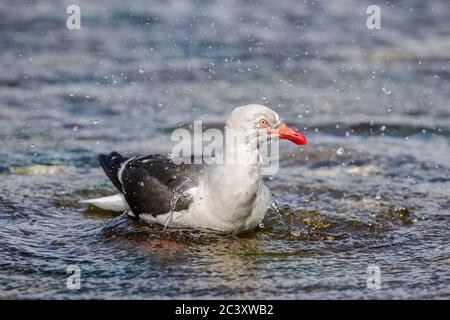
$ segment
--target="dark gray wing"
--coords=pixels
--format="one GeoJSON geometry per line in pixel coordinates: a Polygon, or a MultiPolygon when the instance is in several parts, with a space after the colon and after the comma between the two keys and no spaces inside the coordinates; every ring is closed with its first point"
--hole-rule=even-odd
{"type": "MultiPolygon", "coordinates": [[[[194,179],[198,172],[202,170],[203,164],[194,164],[188,163],[174,164],[170,158],[159,155],[149,155],[147,156],[133,158],[126,163],[124,168],[119,173],[119,178],[126,201],[135,215],[148,214],[155,216],[169,212],[171,208],[171,203],[174,197],[174,189],[178,188],[181,184],[189,183],[189,179],[194,179]]],[[[191,200],[186,197],[180,197],[174,209],[176,211],[187,209],[191,200]]]]}

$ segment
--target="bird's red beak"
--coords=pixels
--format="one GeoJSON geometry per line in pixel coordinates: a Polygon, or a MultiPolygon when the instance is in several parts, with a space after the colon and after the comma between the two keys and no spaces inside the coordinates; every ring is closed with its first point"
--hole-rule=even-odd
{"type": "Polygon", "coordinates": [[[278,134],[280,139],[286,139],[291,141],[298,145],[306,145],[307,143],[306,137],[300,132],[294,129],[289,127],[285,124],[283,123],[276,129],[272,129],[270,130],[270,134],[278,134]]]}

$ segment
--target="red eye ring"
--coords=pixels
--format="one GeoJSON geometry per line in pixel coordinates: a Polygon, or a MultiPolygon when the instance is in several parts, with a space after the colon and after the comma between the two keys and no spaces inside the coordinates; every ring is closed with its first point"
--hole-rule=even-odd
{"type": "Polygon", "coordinates": [[[266,119],[263,119],[259,120],[259,126],[263,128],[267,127],[268,125],[268,121],[266,119]]]}

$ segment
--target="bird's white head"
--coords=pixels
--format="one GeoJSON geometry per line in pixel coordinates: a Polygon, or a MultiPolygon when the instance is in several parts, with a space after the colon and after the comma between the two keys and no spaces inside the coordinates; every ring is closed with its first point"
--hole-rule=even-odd
{"type": "Polygon", "coordinates": [[[277,112],[266,106],[255,104],[250,104],[235,108],[230,115],[226,123],[226,129],[243,130],[261,130],[266,131],[268,138],[278,137],[281,139],[287,139],[299,145],[306,145],[307,143],[306,137],[300,132],[287,126],[280,117],[277,112]]]}

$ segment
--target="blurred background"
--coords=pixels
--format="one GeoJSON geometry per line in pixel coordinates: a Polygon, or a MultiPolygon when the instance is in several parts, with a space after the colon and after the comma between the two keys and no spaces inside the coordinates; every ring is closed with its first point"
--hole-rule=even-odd
{"type": "Polygon", "coordinates": [[[0,2],[0,236],[0,298],[304,298],[448,298],[450,294],[449,220],[450,204],[450,2],[444,0],[374,1],[307,1],[160,1],[24,1],[4,0],[0,2]],[[143,225],[115,215],[86,208],[76,202],[81,199],[115,192],[97,163],[96,154],[115,150],[128,155],[170,151],[170,133],[179,126],[188,126],[197,119],[209,126],[220,126],[234,107],[250,103],[267,104],[285,117],[287,123],[304,131],[310,144],[304,147],[283,144],[280,172],[266,182],[274,193],[275,205],[261,230],[242,236],[219,237],[203,234],[169,231],[143,225]],[[66,266],[75,263],[82,269],[81,290],[70,290],[66,286],[66,266]],[[380,5],[382,30],[369,30],[366,24],[368,5],[380,5]],[[81,30],[68,30],[66,7],[74,4],[81,8],[81,30]],[[381,267],[381,290],[371,290],[366,287],[368,264],[381,267]]]}

